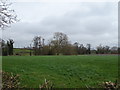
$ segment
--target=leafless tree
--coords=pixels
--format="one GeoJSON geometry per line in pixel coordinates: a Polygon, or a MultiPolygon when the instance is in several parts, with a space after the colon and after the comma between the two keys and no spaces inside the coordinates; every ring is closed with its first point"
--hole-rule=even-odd
{"type": "Polygon", "coordinates": [[[34,37],[33,41],[34,45],[33,49],[34,47],[34,53],[35,55],[39,55],[43,53],[42,52],[44,45],[44,41],[45,39],[40,36],[35,36],[37,37],[34,37]]]}
{"type": "Polygon", "coordinates": [[[9,27],[10,25],[11,24],[17,22],[15,21],[19,21],[17,19],[17,15],[16,15],[14,10],[10,9],[10,7],[11,3],[7,3],[9,2],[6,0],[2,1],[4,0],[0,0],[0,29],[4,29],[5,27],[9,27]]]}
{"type": "Polygon", "coordinates": [[[90,54],[91,54],[91,44],[87,44],[86,49],[87,47],[87,52],[85,53],[90,54]]]}
{"type": "Polygon", "coordinates": [[[60,32],[56,32],[55,34],[54,32],[54,37],[52,41],[51,40],[51,45],[54,46],[54,47],[56,51],[57,56],[58,55],[64,50],[62,49],[66,49],[65,48],[69,43],[68,38],[66,34],[60,32]]]}
{"type": "Polygon", "coordinates": [[[118,54],[118,47],[114,46],[112,48],[111,46],[111,50],[110,48],[112,54],[118,54]]]}

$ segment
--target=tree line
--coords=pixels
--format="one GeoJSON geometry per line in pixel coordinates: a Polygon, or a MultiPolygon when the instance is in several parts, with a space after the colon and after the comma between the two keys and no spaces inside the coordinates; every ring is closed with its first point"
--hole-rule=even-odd
{"type": "Polygon", "coordinates": [[[73,44],[72,45],[68,39],[68,36],[66,34],[59,32],[55,32],[57,33],[54,33],[52,41],[51,39],[47,45],[44,44],[45,39],[42,39],[44,38],[37,36],[38,37],[34,37],[33,42],[34,42],[33,49],[34,52],[32,53],[35,55],[77,55],[86,54],[90,54],[94,53],[95,54],[117,54],[118,52],[118,47],[114,47],[110,48],[109,46],[103,46],[101,45],[97,46],[96,50],[92,50],[91,48],[91,44],[87,44],[85,47],[83,44],[78,44],[80,43],[76,42],[73,44]]]}
{"type": "MultiPolygon", "coordinates": [[[[73,44],[71,44],[69,40],[67,35],[61,32],[55,32],[52,39],[48,41],[50,42],[47,44],[45,44],[45,39],[43,37],[39,36],[35,36],[32,41],[33,41],[33,45],[29,44],[31,45],[27,48],[28,50],[29,48],[30,52],[29,51],[30,55],[77,55],[92,54],[118,54],[118,47],[112,47],[100,45],[97,46],[96,49],[91,49],[91,44],[87,44],[86,46],[82,44],[80,44],[77,42],[76,42],[73,44]]],[[[13,55],[13,47],[14,41],[11,39],[10,39],[6,42],[3,40],[1,40],[2,51],[2,55],[13,55]]]]}

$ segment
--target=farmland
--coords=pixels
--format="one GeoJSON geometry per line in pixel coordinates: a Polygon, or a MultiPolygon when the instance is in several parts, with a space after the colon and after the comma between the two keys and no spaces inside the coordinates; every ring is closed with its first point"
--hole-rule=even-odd
{"type": "Polygon", "coordinates": [[[81,88],[85,88],[86,86],[97,87],[98,87],[98,84],[103,82],[104,81],[112,81],[114,82],[117,78],[118,80],[118,56],[111,55],[81,55],[79,56],[3,56],[2,59],[3,57],[2,61],[3,65],[2,64],[3,71],[7,72],[11,72],[17,74],[19,74],[21,79],[21,84],[26,86],[27,87],[37,88],[38,87],[43,83],[45,79],[48,80],[50,80],[54,85],[54,87],[59,88],[77,88],[75,87],[81,88]]]}

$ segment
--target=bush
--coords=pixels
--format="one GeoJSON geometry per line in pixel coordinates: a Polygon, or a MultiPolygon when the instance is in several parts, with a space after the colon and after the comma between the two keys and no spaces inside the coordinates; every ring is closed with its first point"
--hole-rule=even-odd
{"type": "Polygon", "coordinates": [[[12,88],[20,88],[20,80],[19,75],[16,75],[12,73],[2,72],[2,87],[3,89],[12,88]]]}
{"type": "Polygon", "coordinates": [[[104,88],[106,90],[118,90],[116,89],[120,88],[120,85],[117,81],[117,80],[114,82],[109,81],[107,82],[103,82],[101,86],[103,87],[101,88],[104,88]]]}
{"type": "Polygon", "coordinates": [[[52,82],[51,81],[47,81],[45,78],[45,82],[41,85],[38,87],[41,89],[46,88],[48,90],[52,90],[53,86],[54,86],[52,82]]]}

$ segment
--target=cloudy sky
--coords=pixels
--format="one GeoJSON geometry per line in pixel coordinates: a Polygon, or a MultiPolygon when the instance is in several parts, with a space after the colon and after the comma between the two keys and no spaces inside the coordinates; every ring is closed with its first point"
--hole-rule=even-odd
{"type": "Polygon", "coordinates": [[[6,40],[10,38],[12,38],[15,42],[14,46],[17,47],[23,47],[27,46],[31,43],[34,36],[41,36],[45,38],[47,44],[48,40],[52,39],[54,31],[55,32],[62,32],[68,35],[69,39],[72,43],[76,42],[76,41],[85,45],[88,43],[92,44],[92,48],[93,47],[100,44],[106,45],[115,46],[118,44],[118,13],[118,9],[117,2],[73,2],[46,2],[37,2],[33,1],[35,2],[13,2],[11,8],[15,10],[17,15],[20,20],[20,21],[14,24],[12,24],[10,28],[8,28],[2,32],[3,38],[6,40]]]}

